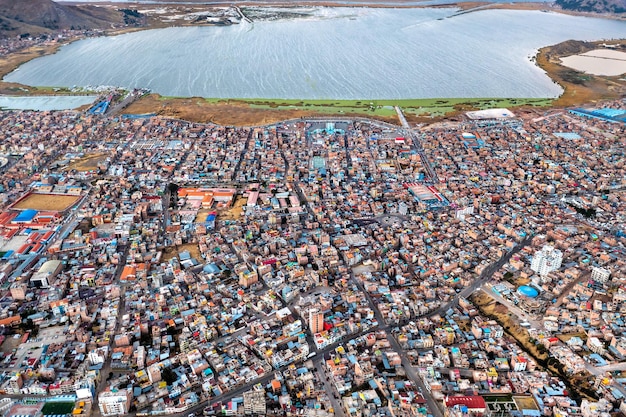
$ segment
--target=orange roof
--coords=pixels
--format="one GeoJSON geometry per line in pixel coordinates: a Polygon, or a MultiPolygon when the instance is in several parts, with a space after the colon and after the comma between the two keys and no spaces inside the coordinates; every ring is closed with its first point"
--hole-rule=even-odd
{"type": "Polygon", "coordinates": [[[67,299],[63,299],[61,300],[57,300],[50,302],[50,306],[51,308],[56,307],[62,305],[68,305],[68,303],[67,299]]]}
{"type": "Polygon", "coordinates": [[[136,278],[136,267],[132,265],[126,265],[123,270],[121,275],[120,280],[124,281],[128,281],[133,280],[136,278]]]}
{"type": "Polygon", "coordinates": [[[281,382],[275,379],[271,381],[272,387],[272,389],[277,390],[281,388],[281,382]]]}
{"type": "Polygon", "coordinates": [[[19,323],[21,322],[21,318],[18,314],[17,316],[13,316],[3,319],[0,320],[0,325],[8,326],[19,323]]]}

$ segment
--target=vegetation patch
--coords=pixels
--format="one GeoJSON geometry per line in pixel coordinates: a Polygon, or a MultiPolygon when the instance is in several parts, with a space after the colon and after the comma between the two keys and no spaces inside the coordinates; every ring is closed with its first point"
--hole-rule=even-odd
{"type": "Polygon", "coordinates": [[[44,416],[49,415],[64,415],[68,414],[72,412],[74,408],[74,402],[47,402],[42,409],[42,413],[44,416]]]}
{"type": "Polygon", "coordinates": [[[391,123],[400,124],[394,106],[401,107],[408,121],[429,123],[441,120],[441,118],[455,115],[462,111],[487,109],[491,108],[528,106],[535,107],[551,106],[552,99],[512,99],[490,98],[474,99],[460,98],[440,99],[356,100],[313,100],[291,99],[236,99],[165,97],[155,94],[149,94],[131,104],[124,112],[131,114],[141,114],[152,113],[202,123],[211,122],[223,125],[248,126],[270,124],[285,120],[312,117],[324,117],[330,115],[348,117],[363,117],[381,120],[391,123]]]}
{"type": "Polygon", "coordinates": [[[505,306],[497,302],[485,292],[481,291],[473,295],[471,300],[481,312],[486,316],[497,321],[504,329],[512,337],[528,352],[534,357],[539,360],[544,361],[548,360],[548,354],[543,344],[537,344],[535,340],[531,338],[527,330],[519,325],[518,321],[516,320],[505,306]]]}

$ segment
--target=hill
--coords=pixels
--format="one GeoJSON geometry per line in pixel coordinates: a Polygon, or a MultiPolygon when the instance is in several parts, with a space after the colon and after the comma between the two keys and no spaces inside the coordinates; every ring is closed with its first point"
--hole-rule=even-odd
{"type": "Polygon", "coordinates": [[[62,30],[72,30],[107,29],[113,26],[134,25],[141,25],[144,21],[143,16],[131,10],[118,10],[111,8],[88,5],[62,5],[50,0],[0,0],[0,37],[28,34],[32,36],[62,30]]]}
{"type": "Polygon", "coordinates": [[[556,0],[555,4],[566,10],[585,12],[601,13],[622,14],[626,14],[626,0],[556,0]]]}

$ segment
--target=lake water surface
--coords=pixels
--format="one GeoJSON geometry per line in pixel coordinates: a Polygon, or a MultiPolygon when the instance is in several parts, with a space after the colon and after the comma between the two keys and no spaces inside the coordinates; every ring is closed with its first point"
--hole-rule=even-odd
{"type": "Polygon", "coordinates": [[[0,109],[21,110],[49,111],[54,110],[68,110],[77,108],[94,102],[97,96],[82,96],[0,96],[0,109]]]}
{"type": "Polygon", "coordinates": [[[307,18],[264,21],[221,27],[181,27],[144,31],[117,36],[86,39],[64,47],[56,54],[35,59],[5,77],[6,81],[38,86],[72,86],[111,85],[130,88],[145,87],[166,96],[196,96],[226,98],[360,99],[458,97],[556,97],[563,91],[530,60],[538,48],[570,39],[590,40],[626,37],[626,22],[564,15],[537,11],[487,10],[453,16],[459,10],[451,9],[313,8],[307,18]]]}

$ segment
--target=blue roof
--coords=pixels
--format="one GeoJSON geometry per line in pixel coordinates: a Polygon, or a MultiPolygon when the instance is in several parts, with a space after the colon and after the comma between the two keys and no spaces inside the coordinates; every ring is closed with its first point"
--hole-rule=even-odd
{"type": "Polygon", "coordinates": [[[30,222],[37,215],[38,211],[34,209],[28,209],[23,211],[12,221],[19,222],[30,222]]]}
{"type": "Polygon", "coordinates": [[[556,132],[552,134],[560,138],[571,140],[579,139],[582,137],[581,136],[574,132],[556,132]]]}
{"type": "Polygon", "coordinates": [[[521,294],[531,298],[537,297],[538,296],[538,292],[534,287],[524,285],[519,287],[517,291],[521,294]]]}

